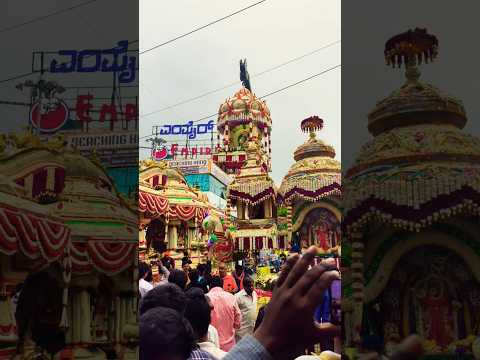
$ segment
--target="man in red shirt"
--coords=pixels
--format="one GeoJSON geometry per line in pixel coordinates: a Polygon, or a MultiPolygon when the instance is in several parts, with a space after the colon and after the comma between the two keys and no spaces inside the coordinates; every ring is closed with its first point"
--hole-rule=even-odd
{"type": "Polygon", "coordinates": [[[207,295],[212,303],[213,307],[211,315],[211,325],[217,329],[220,343],[220,348],[227,353],[235,344],[235,331],[241,327],[241,313],[236,300],[235,296],[228,292],[223,290],[223,282],[221,278],[217,276],[213,276],[211,282],[211,289],[207,295]]]}

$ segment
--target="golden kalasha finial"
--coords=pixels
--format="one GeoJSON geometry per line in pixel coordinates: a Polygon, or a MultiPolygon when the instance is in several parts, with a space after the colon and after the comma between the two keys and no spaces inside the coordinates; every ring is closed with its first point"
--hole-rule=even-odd
{"type": "Polygon", "coordinates": [[[438,54],[438,40],[434,35],[428,34],[426,29],[416,28],[390,38],[386,43],[384,53],[387,66],[398,67],[405,66],[407,79],[411,82],[417,81],[420,75],[417,66],[423,63],[428,63],[434,61],[438,54]]]}

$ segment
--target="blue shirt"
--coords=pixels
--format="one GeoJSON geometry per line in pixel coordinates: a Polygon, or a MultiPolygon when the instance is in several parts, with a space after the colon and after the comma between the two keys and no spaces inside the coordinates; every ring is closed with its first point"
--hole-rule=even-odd
{"type": "Polygon", "coordinates": [[[240,340],[223,358],[223,360],[273,360],[272,356],[256,338],[250,335],[247,335],[240,340]]]}

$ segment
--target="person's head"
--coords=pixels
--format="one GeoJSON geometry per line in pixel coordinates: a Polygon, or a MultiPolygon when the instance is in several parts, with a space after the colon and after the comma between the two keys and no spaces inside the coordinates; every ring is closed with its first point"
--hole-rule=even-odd
{"type": "Polygon", "coordinates": [[[168,270],[172,269],[171,268],[171,263],[167,257],[164,257],[160,260],[162,265],[168,270]]]}
{"type": "Polygon", "coordinates": [[[245,291],[248,295],[252,295],[252,294],[254,290],[254,282],[252,278],[250,277],[245,277],[243,280],[243,287],[245,291]]]}
{"type": "Polygon", "coordinates": [[[204,276],[206,269],[206,265],[204,264],[199,264],[198,263],[197,270],[199,274],[199,276],[204,276]]]}
{"type": "Polygon", "coordinates": [[[219,269],[219,276],[222,278],[226,276],[227,274],[227,268],[225,264],[225,263],[221,262],[223,263],[220,263],[218,267],[219,269]]]}
{"type": "Polygon", "coordinates": [[[174,270],[171,270],[168,278],[168,282],[171,283],[175,284],[178,286],[183,290],[185,290],[186,285],[187,281],[187,276],[185,272],[181,270],[177,269],[172,269],[174,270]]]}
{"type": "Polygon", "coordinates": [[[138,273],[139,279],[146,279],[151,271],[149,265],[144,262],[140,262],[138,266],[138,273]]]}
{"type": "Polygon", "coordinates": [[[187,300],[187,304],[185,313],[185,317],[190,323],[194,331],[197,341],[201,342],[205,340],[207,336],[209,327],[211,320],[211,308],[207,299],[202,290],[198,288],[191,288],[186,292],[187,300]]]}
{"type": "Polygon", "coordinates": [[[190,324],[183,316],[173,309],[158,307],[149,310],[140,317],[139,326],[139,346],[140,350],[139,357],[140,360],[187,360],[191,352],[195,347],[196,343],[193,330],[190,324]]]}
{"type": "Polygon", "coordinates": [[[153,308],[160,307],[170,308],[182,314],[185,310],[186,304],[186,297],[184,293],[180,287],[175,284],[171,283],[166,283],[168,284],[161,285],[154,288],[148,292],[146,294],[140,301],[139,310],[140,315],[144,314],[149,310],[153,308]]]}
{"type": "Polygon", "coordinates": [[[243,272],[244,270],[242,265],[236,264],[235,267],[235,272],[237,276],[240,276],[243,272]]]}
{"type": "Polygon", "coordinates": [[[182,268],[185,273],[186,273],[187,275],[190,270],[190,261],[186,260],[182,260],[182,268]]]}
{"type": "Polygon", "coordinates": [[[213,276],[211,279],[210,283],[210,287],[211,289],[217,287],[223,288],[223,279],[218,276],[213,276]]]}
{"type": "Polygon", "coordinates": [[[197,270],[198,269],[191,269],[188,273],[188,275],[190,282],[194,284],[198,283],[199,278],[199,274],[197,270]]]}

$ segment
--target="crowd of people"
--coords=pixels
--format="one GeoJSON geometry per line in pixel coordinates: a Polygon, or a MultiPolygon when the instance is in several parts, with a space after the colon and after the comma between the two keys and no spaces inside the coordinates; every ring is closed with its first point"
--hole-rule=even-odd
{"type": "MultiPolygon", "coordinates": [[[[174,262],[165,257],[158,261],[160,279],[153,284],[152,271],[146,263],[139,263],[139,290],[141,298],[139,305],[140,333],[140,360],[235,359],[249,359],[254,360],[319,358],[306,355],[304,350],[340,335],[340,326],[329,323],[319,323],[314,320],[318,303],[333,280],[340,280],[339,271],[327,261],[314,264],[316,249],[312,247],[302,255],[296,254],[286,259],[279,274],[270,303],[257,313],[257,296],[254,289],[254,281],[248,270],[238,265],[230,275],[225,264],[219,264],[217,272],[213,273],[211,263],[199,264],[194,268],[187,256],[182,259],[182,269],[175,269],[174,262]]],[[[340,359],[341,355],[330,351],[323,355],[333,359],[340,359]]]]}
{"type": "Polygon", "coordinates": [[[211,262],[198,264],[196,268],[192,268],[190,258],[185,254],[181,270],[174,267],[174,263],[167,256],[157,262],[160,277],[154,285],[151,267],[142,261],[139,265],[139,290],[141,299],[139,311],[141,315],[151,308],[158,307],[172,309],[183,315],[191,325],[199,350],[210,355],[204,358],[222,359],[243,337],[253,334],[256,321],[257,307],[257,296],[254,290],[254,281],[249,271],[238,264],[230,275],[225,264],[219,264],[217,274],[212,274],[211,262]]]}

